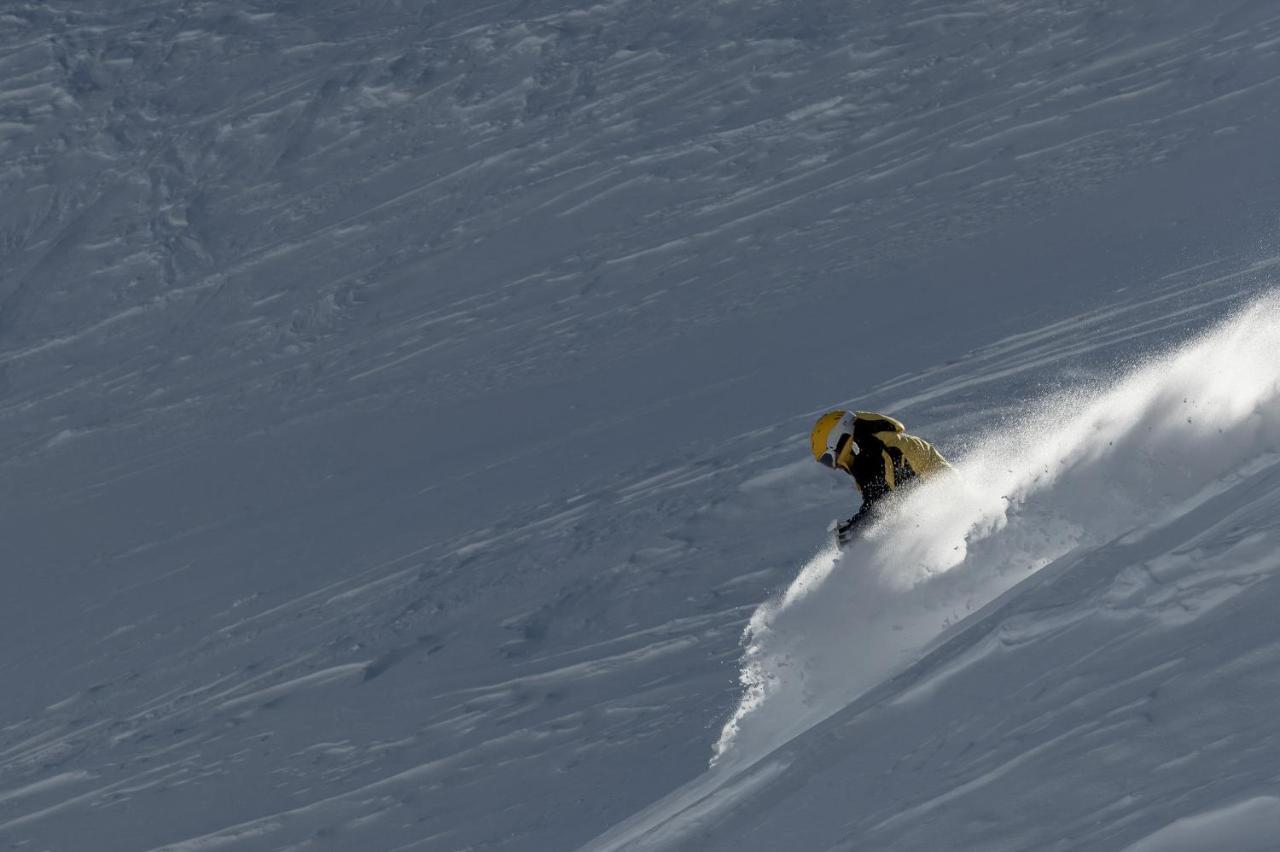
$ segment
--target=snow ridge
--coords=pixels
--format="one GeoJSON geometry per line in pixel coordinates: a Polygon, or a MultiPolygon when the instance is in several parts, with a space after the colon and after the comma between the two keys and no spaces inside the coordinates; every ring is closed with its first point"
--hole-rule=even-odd
{"type": "Polygon", "coordinates": [[[1028,575],[1074,551],[1085,551],[1176,519],[1213,496],[1280,445],[1280,296],[1270,293],[1180,348],[1131,367],[1115,382],[1082,386],[1044,399],[1011,422],[994,424],[990,435],[956,460],[956,474],[907,494],[867,536],[841,554],[829,547],[811,558],[785,592],[757,609],[745,630],[740,678],[744,692],[714,747],[712,766],[733,770],[749,765],[841,708],[931,647],[953,625],[992,601],[1028,575]]]}

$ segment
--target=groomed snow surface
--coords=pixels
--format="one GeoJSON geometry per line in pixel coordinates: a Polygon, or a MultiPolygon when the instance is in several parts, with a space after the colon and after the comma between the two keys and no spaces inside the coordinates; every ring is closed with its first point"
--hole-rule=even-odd
{"type": "Polygon", "coordinates": [[[870,0],[436,0],[432,2],[20,0],[0,4],[0,849],[105,852],[713,850],[1231,850],[1275,848],[1280,796],[1280,413],[1279,409],[1280,11],[1273,3],[870,0]],[[857,508],[849,482],[807,458],[805,436],[815,416],[838,405],[892,412],[955,461],[955,475],[909,494],[843,555],[826,546],[825,525],[857,508]]]}

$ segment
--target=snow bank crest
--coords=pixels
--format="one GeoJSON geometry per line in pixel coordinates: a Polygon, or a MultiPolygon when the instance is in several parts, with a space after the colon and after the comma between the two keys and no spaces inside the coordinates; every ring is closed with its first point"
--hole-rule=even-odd
{"type": "Polygon", "coordinates": [[[830,548],[814,556],[783,595],[760,606],[745,631],[741,699],[715,745],[712,766],[747,765],[842,707],[913,659],[946,628],[986,604],[1031,573],[1074,550],[1093,547],[1180,514],[1258,455],[1274,452],[1280,444],[1280,297],[1273,293],[1176,350],[1136,366],[1116,381],[1086,386],[1041,401],[957,459],[955,474],[906,494],[881,523],[842,554],[830,548]]]}

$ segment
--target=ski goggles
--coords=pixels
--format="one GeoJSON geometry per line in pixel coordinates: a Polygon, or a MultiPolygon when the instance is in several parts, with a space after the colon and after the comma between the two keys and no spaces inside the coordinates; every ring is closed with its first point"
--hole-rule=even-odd
{"type": "Polygon", "coordinates": [[[856,416],[854,412],[845,412],[840,420],[831,427],[827,434],[825,444],[825,452],[817,459],[820,463],[829,468],[836,469],[842,457],[850,449],[852,455],[858,454],[859,448],[853,437],[856,421],[856,416]]]}
{"type": "MultiPolygon", "coordinates": [[[[829,447],[818,459],[819,463],[829,468],[836,468],[836,462],[840,457],[850,442],[852,435],[845,433],[839,437],[834,447],[829,447]]],[[[857,452],[855,444],[855,454],[857,452]]]]}

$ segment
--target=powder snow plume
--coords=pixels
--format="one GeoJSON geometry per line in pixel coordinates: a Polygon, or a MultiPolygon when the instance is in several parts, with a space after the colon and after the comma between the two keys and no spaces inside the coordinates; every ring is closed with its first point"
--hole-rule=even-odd
{"type": "Polygon", "coordinates": [[[955,462],[955,474],[926,484],[898,500],[882,522],[841,554],[832,547],[814,556],[782,595],[758,607],[745,631],[741,699],[715,745],[712,765],[728,767],[750,763],[840,709],[915,658],[947,628],[988,603],[1022,579],[1067,554],[1087,550],[1148,526],[1168,521],[1204,499],[1251,462],[1280,450],[1280,296],[1272,293],[1176,350],[1138,365],[1118,380],[1085,386],[1039,401],[1018,419],[993,428],[993,434],[955,462]]]}

